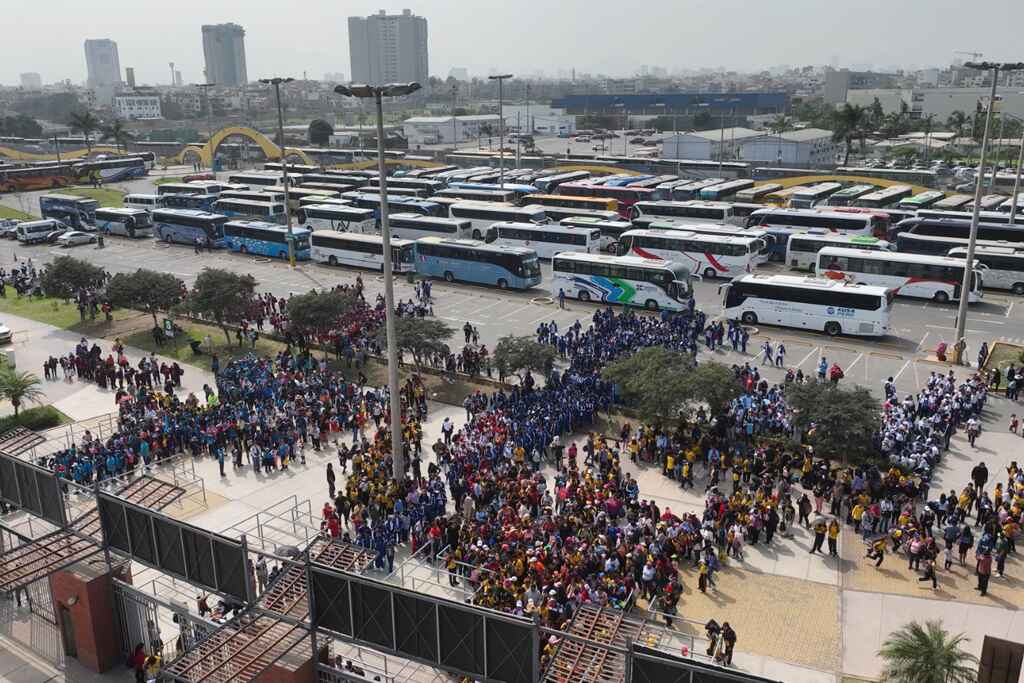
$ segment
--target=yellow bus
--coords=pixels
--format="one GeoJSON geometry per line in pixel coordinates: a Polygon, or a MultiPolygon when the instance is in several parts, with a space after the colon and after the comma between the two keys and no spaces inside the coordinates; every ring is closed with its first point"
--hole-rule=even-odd
{"type": "Polygon", "coordinates": [[[765,196],[763,200],[765,204],[775,205],[783,208],[788,207],[790,201],[794,195],[808,190],[810,186],[797,185],[775,191],[765,196]]]}
{"type": "Polygon", "coordinates": [[[519,201],[523,205],[536,205],[618,212],[618,200],[611,198],[589,197],[583,197],[568,195],[528,194],[519,201]]]}

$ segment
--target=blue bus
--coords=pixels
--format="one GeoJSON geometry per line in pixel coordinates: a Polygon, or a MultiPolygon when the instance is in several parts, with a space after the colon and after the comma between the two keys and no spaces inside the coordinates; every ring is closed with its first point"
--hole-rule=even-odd
{"type": "Polygon", "coordinates": [[[185,209],[189,209],[206,212],[213,212],[214,205],[219,199],[218,195],[206,194],[169,194],[160,197],[165,208],[185,209]]]}
{"type": "Polygon", "coordinates": [[[84,181],[97,179],[104,183],[115,182],[145,177],[148,172],[145,159],[140,156],[125,157],[81,162],[74,165],[75,170],[84,181]]]}
{"type": "Polygon", "coordinates": [[[58,219],[72,229],[90,231],[94,229],[96,212],[99,207],[98,201],[91,198],[65,194],[48,194],[39,197],[40,214],[43,218],[58,219]]]}
{"type": "Polygon", "coordinates": [[[229,221],[228,217],[203,211],[188,209],[173,209],[163,208],[152,211],[152,216],[156,238],[162,241],[193,245],[199,241],[202,245],[214,248],[224,247],[224,225],[229,221]]]}
{"type": "MultiPolygon", "coordinates": [[[[435,217],[444,217],[442,206],[438,203],[413,197],[394,195],[387,195],[388,207],[390,212],[412,212],[435,217]]],[[[341,194],[343,198],[350,200],[351,206],[359,208],[370,209],[374,211],[374,218],[380,218],[380,194],[352,191],[341,194]]]]}
{"type": "Polygon", "coordinates": [[[431,236],[418,239],[415,244],[415,261],[417,273],[430,277],[440,277],[449,282],[460,281],[495,286],[504,289],[528,289],[541,283],[541,270],[537,253],[532,249],[491,244],[475,240],[455,239],[431,236]]]}
{"type": "MultiPolygon", "coordinates": [[[[223,227],[224,243],[230,250],[244,254],[251,254],[273,258],[288,259],[288,234],[287,226],[261,221],[240,221],[228,221],[223,227]]],[[[311,255],[310,240],[311,230],[301,227],[296,227],[291,231],[295,246],[295,260],[309,260],[311,255]]]]}

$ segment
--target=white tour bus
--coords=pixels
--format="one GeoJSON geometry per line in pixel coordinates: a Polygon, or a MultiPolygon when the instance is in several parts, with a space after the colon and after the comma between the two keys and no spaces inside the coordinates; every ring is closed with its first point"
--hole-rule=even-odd
{"type": "Polygon", "coordinates": [[[706,278],[717,277],[730,278],[752,272],[764,243],[758,239],[737,236],[700,234],[683,230],[644,229],[627,231],[620,239],[620,254],[645,258],[674,261],[682,264],[692,272],[701,274],[706,278]]]}
{"type": "Polygon", "coordinates": [[[142,209],[151,212],[156,209],[163,208],[165,204],[165,197],[157,194],[126,194],[123,200],[123,207],[142,209]]]}
{"type": "Polygon", "coordinates": [[[452,204],[449,210],[451,219],[468,220],[471,224],[471,238],[477,240],[481,240],[491,225],[497,222],[514,222],[544,224],[548,221],[543,206],[533,205],[522,207],[508,206],[487,202],[473,202],[467,201],[452,204]]]}
{"type": "MultiPolygon", "coordinates": [[[[986,268],[983,272],[983,286],[987,288],[1006,289],[1018,295],[1024,295],[1024,249],[1010,247],[977,245],[974,254],[975,260],[986,268]]],[[[967,247],[956,247],[948,251],[948,257],[959,259],[966,259],[967,247]]]]}
{"type": "Polygon", "coordinates": [[[96,209],[95,225],[98,232],[109,235],[116,235],[135,238],[140,237],[151,237],[153,233],[153,222],[149,211],[140,208],[124,207],[111,207],[96,209]]]}
{"type": "Polygon", "coordinates": [[[414,240],[423,237],[436,236],[454,239],[468,239],[471,234],[471,221],[425,216],[421,214],[408,212],[391,214],[389,220],[391,235],[403,239],[414,240]]]}
{"type": "Polygon", "coordinates": [[[686,301],[692,296],[691,273],[684,265],[675,262],[645,259],[640,257],[570,252],[557,255],[552,262],[551,296],[557,298],[562,290],[566,297],[575,298],[583,302],[596,301],[642,307],[652,310],[680,311],[686,307],[686,301]]]}
{"type": "MultiPolygon", "coordinates": [[[[313,260],[334,266],[342,265],[379,270],[383,270],[383,239],[382,235],[347,233],[341,233],[331,230],[316,230],[311,235],[311,255],[313,260]]],[[[414,242],[401,239],[391,239],[393,272],[400,273],[415,271],[414,242]]]]}
{"type": "MultiPolygon", "coordinates": [[[[818,251],[817,274],[832,279],[843,279],[857,283],[883,286],[895,290],[897,295],[934,300],[941,304],[959,298],[965,266],[965,261],[948,257],[830,247],[818,251]]],[[[974,265],[968,302],[976,302],[982,298],[982,270],[974,265]]]]}
{"type": "Polygon", "coordinates": [[[612,252],[624,232],[634,228],[629,221],[619,220],[604,220],[599,218],[587,216],[575,216],[561,219],[558,224],[565,226],[579,228],[597,228],[600,232],[600,247],[602,251],[612,252]]]}
{"type": "Polygon", "coordinates": [[[366,234],[373,234],[377,232],[377,224],[373,210],[334,204],[312,204],[300,207],[295,215],[300,224],[312,230],[328,230],[366,234]]]}
{"type": "Polygon", "coordinates": [[[788,275],[758,275],[745,275],[724,285],[723,312],[727,318],[740,320],[749,325],[766,324],[820,331],[833,336],[844,334],[866,336],[883,336],[888,333],[891,303],[894,293],[885,287],[850,283],[838,280],[788,275]]]}
{"type": "Polygon", "coordinates": [[[689,222],[725,223],[734,217],[732,203],[724,202],[691,200],[693,201],[640,201],[633,204],[631,210],[634,218],[641,216],[659,216],[689,222]]]}
{"type": "Polygon", "coordinates": [[[487,242],[505,246],[526,247],[534,250],[540,258],[549,259],[560,253],[569,252],[596,253],[600,252],[601,234],[600,229],[574,227],[557,224],[538,225],[531,223],[497,222],[488,229],[486,237],[487,242]]]}
{"type": "Polygon", "coordinates": [[[739,227],[732,225],[721,225],[705,223],[679,222],[672,220],[649,220],[641,219],[633,222],[634,229],[646,229],[679,230],[699,234],[746,237],[761,240],[763,247],[755,259],[754,264],[760,264],[769,261],[774,250],[775,237],[764,230],[760,229],[739,227]]]}
{"type": "Polygon", "coordinates": [[[351,206],[351,202],[349,199],[341,198],[334,198],[314,196],[301,197],[298,203],[300,208],[312,205],[321,204],[325,204],[347,206],[351,206]]]}
{"type": "Polygon", "coordinates": [[[816,267],[818,251],[826,247],[843,247],[872,250],[890,250],[890,243],[872,236],[839,234],[820,229],[813,229],[805,233],[798,233],[789,236],[786,253],[785,263],[792,268],[814,271],[816,267]]]}

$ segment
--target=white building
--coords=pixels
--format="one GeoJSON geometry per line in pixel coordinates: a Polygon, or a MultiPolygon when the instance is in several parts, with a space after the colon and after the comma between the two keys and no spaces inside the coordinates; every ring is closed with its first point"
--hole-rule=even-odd
{"type": "Polygon", "coordinates": [[[814,128],[801,129],[778,134],[764,133],[759,137],[746,139],[739,147],[739,159],[752,162],[764,162],[782,165],[811,166],[833,164],[842,146],[832,140],[832,131],[814,128]]]}
{"type": "Polygon", "coordinates": [[[666,136],[662,143],[662,157],[671,159],[716,160],[724,153],[724,159],[737,159],[744,141],[763,136],[763,132],[740,127],[686,132],[666,136]]]}
{"type": "Polygon", "coordinates": [[[35,72],[20,73],[20,84],[23,89],[35,91],[42,89],[42,80],[40,74],[35,72]]]}
{"type": "MultiPolygon", "coordinates": [[[[944,124],[954,111],[960,111],[969,116],[974,114],[978,101],[986,102],[990,94],[989,87],[954,88],[888,89],[849,90],[846,101],[852,105],[871,106],[876,96],[885,113],[899,112],[905,104],[911,119],[922,119],[932,115],[937,123],[944,124]]],[[[1001,99],[1000,110],[1019,117],[1024,117],[1024,92],[1014,88],[1001,88],[998,92],[1001,99]]]]}
{"type": "Polygon", "coordinates": [[[205,25],[201,26],[205,64],[205,78],[207,83],[215,83],[221,86],[244,86],[248,81],[244,40],[245,32],[241,26],[231,23],[214,25],[205,25]]]}
{"type": "MultiPolygon", "coordinates": [[[[496,140],[499,132],[499,116],[495,114],[486,115],[459,116],[453,121],[453,116],[423,117],[413,117],[403,121],[403,131],[411,149],[418,145],[433,144],[455,144],[490,137],[496,140]]],[[[505,121],[507,135],[509,119],[506,112],[505,121]]]]}
{"type": "Polygon", "coordinates": [[[84,42],[85,55],[87,66],[87,87],[94,91],[97,103],[103,106],[110,106],[116,91],[122,86],[118,49],[116,42],[108,39],[89,39],[84,42]]]}
{"type": "Polygon", "coordinates": [[[113,108],[118,117],[126,119],[162,119],[161,105],[159,96],[130,94],[132,95],[119,95],[114,98],[113,108]]]}
{"type": "Polygon", "coordinates": [[[428,62],[428,28],[426,19],[412,14],[411,10],[405,9],[400,15],[388,15],[385,10],[368,17],[348,17],[348,27],[352,82],[376,84],[399,82],[413,82],[426,83],[429,75],[428,62]]]}
{"type": "Polygon", "coordinates": [[[503,108],[504,117],[507,125],[513,130],[517,128],[524,134],[531,134],[531,122],[533,134],[540,135],[568,134],[576,131],[575,116],[566,114],[564,109],[556,109],[543,104],[519,105],[506,105],[503,108]]]}

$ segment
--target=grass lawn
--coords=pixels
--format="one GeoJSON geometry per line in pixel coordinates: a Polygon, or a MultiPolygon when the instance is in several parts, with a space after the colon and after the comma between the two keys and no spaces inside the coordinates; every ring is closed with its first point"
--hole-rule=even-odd
{"type": "Polygon", "coordinates": [[[1024,350],[1024,346],[1021,346],[1004,342],[994,342],[991,347],[990,353],[986,361],[984,370],[989,371],[997,366],[1005,375],[1005,369],[1011,364],[1020,367],[1022,363],[1021,355],[1024,350]]]}
{"type": "Polygon", "coordinates": [[[62,192],[79,196],[91,198],[97,200],[102,207],[119,207],[123,206],[123,200],[125,193],[119,190],[106,188],[77,187],[68,189],[62,192]]]}
{"type": "Polygon", "coordinates": [[[71,418],[51,405],[22,408],[17,416],[11,415],[0,419],[0,433],[22,426],[37,431],[49,429],[72,422],[71,418]]]}
{"type": "Polygon", "coordinates": [[[285,344],[261,337],[254,348],[248,343],[240,348],[234,341],[229,345],[226,341],[223,331],[218,327],[179,320],[175,321],[185,329],[184,334],[157,347],[149,329],[131,334],[123,338],[124,344],[172,358],[179,362],[196,366],[208,371],[211,369],[211,356],[203,345],[203,355],[196,355],[192,352],[189,342],[195,340],[202,342],[207,334],[211,337],[213,347],[213,352],[217,354],[223,367],[232,360],[244,357],[254,353],[261,356],[272,356],[285,348],[285,344]]]}
{"type": "Polygon", "coordinates": [[[19,210],[0,205],[0,219],[31,220],[35,219],[36,217],[19,210]]]}
{"type": "MultiPolygon", "coordinates": [[[[94,321],[81,321],[77,306],[58,299],[46,297],[18,297],[12,288],[8,287],[6,297],[0,299],[0,314],[8,313],[31,319],[63,329],[70,330],[93,336],[100,334],[107,324],[102,318],[102,314],[94,321]]],[[[134,311],[120,309],[113,312],[113,317],[117,320],[141,314],[134,311]]]]}
{"type": "Polygon", "coordinates": [[[171,183],[178,183],[183,182],[183,177],[165,177],[155,180],[154,183],[155,185],[159,185],[171,183]]]}

